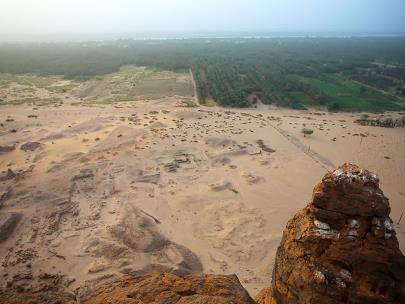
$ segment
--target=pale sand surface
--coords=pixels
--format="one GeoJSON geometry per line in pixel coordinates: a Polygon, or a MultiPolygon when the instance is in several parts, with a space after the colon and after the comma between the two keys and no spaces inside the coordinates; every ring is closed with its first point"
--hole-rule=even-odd
{"type": "MultiPolygon", "coordinates": [[[[184,107],[177,96],[164,98],[88,106],[66,102],[62,106],[45,105],[36,107],[26,105],[0,106],[0,146],[16,144],[15,151],[0,154],[0,172],[11,168],[20,178],[0,182],[0,194],[9,191],[0,210],[0,214],[20,213],[22,218],[10,236],[0,247],[0,283],[31,284],[42,274],[60,274],[65,289],[73,290],[86,281],[100,281],[125,273],[135,273],[140,270],[176,271],[182,274],[197,272],[223,274],[236,273],[244,286],[253,294],[270,282],[274,256],[287,220],[310,200],[313,187],[326,172],[345,162],[352,162],[378,173],[382,181],[381,186],[391,203],[393,220],[397,222],[404,208],[405,190],[405,130],[360,126],[353,122],[360,114],[336,114],[278,109],[263,106],[258,109],[226,109],[214,107],[184,107]],[[31,152],[20,151],[20,145],[29,141],[41,142],[43,147],[31,152]],[[300,133],[304,124],[315,132],[306,138],[300,133]],[[276,152],[265,152],[258,140],[276,152]],[[38,118],[27,118],[34,113],[38,118]],[[4,122],[9,117],[15,121],[4,122]]],[[[405,218],[396,228],[402,251],[405,252],[405,218]]]]}

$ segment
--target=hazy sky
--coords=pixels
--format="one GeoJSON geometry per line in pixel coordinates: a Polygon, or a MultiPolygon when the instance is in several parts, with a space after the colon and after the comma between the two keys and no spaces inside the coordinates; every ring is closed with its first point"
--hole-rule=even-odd
{"type": "Polygon", "coordinates": [[[405,0],[214,0],[57,0],[0,0],[0,40],[12,37],[28,37],[43,34],[72,33],[124,33],[161,32],[238,32],[242,31],[301,32],[376,32],[384,33],[405,32],[405,0]]]}

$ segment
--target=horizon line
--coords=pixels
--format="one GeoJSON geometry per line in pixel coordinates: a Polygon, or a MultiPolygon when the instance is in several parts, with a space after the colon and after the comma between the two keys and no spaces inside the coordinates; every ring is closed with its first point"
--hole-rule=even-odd
{"type": "Polygon", "coordinates": [[[171,31],[169,32],[157,31],[143,32],[84,32],[80,33],[70,32],[52,33],[18,34],[19,38],[12,39],[11,36],[18,35],[10,33],[8,38],[0,39],[0,44],[27,43],[40,43],[83,42],[92,42],[128,40],[140,41],[151,40],[175,40],[198,39],[259,39],[282,38],[378,38],[378,37],[385,38],[391,37],[396,38],[405,37],[405,31],[400,32],[354,31],[260,31],[171,31]],[[21,35],[28,35],[22,38],[21,35]],[[56,37],[58,36],[66,36],[64,37],[56,37]]]}

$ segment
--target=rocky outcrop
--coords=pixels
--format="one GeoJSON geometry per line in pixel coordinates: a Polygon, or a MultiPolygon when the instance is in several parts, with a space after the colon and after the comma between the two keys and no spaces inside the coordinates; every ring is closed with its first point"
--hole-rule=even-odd
{"type": "Polygon", "coordinates": [[[37,149],[42,147],[44,145],[38,142],[28,142],[23,144],[20,147],[21,150],[26,152],[29,151],[33,151],[37,149]]]}
{"type": "Polygon", "coordinates": [[[72,304],[76,303],[89,304],[103,304],[107,303],[122,304],[186,304],[256,304],[253,300],[242,286],[235,275],[226,276],[222,275],[192,275],[184,278],[168,273],[150,273],[145,275],[131,276],[121,278],[113,282],[107,283],[100,286],[94,290],[89,292],[83,286],[79,291],[75,300],[70,294],[56,293],[51,290],[47,292],[33,293],[13,293],[8,290],[0,295],[0,303],[26,304],[27,303],[61,303],[72,304]]]}
{"type": "Polygon", "coordinates": [[[0,146],[0,153],[5,153],[10,152],[14,150],[15,150],[15,145],[2,145],[4,146],[0,146]]]}
{"type": "Polygon", "coordinates": [[[260,292],[256,298],[258,304],[311,303],[403,303],[405,296],[405,258],[400,251],[393,223],[389,217],[390,209],[388,200],[379,187],[379,179],[375,174],[351,164],[346,164],[336,170],[325,175],[321,183],[314,188],[312,201],[289,221],[283,235],[281,243],[277,252],[271,287],[260,292]]]}
{"type": "Polygon", "coordinates": [[[14,230],[21,218],[22,217],[20,213],[12,212],[9,212],[5,213],[0,213],[0,243],[6,240],[11,234],[14,230]]]}
{"type": "Polygon", "coordinates": [[[9,180],[14,178],[18,175],[14,173],[11,169],[7,169],[7,170],[0,173],[0,182],[9,180]]]}
{"type": "Polygon", "coordinates": [[[167,274],[152,273],[143,276],[123,278],[112,284],[103,285],[96,291],[83,300],[82,303],[89,304],[116,303],[114,304],[134,303],[155,304],[159,303],[218,304],[227,304],[231,303],[238,304],[253,304],[255,303],[244,289],[235,275],[228,276],[212,275],[193,275],[182,278],[172,274],[167,274]]]}

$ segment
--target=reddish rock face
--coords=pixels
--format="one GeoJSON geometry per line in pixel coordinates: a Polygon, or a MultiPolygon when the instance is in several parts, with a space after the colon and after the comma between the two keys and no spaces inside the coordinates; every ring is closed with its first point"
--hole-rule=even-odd
{"type": "Polygon", "coordinates": [[[182,278],[172,274],[164,274],[152,273],[144,276],[124,278],[111,284],[106,284],[90,295],[81,302],[85,304],[97,304],[112,303],[119,304],[134,303],[153,304],[162,303],[173,304],[177,303],[198,304],[255,304],[241,284],[236,276],[202,275],[193,275],[182,278]]]}
{"type": "Polygon", "coordinates": [[[94,290],[89,292],[85,285],[78,294],[78,299],[74,299],[73,295],[43,290],[39,292],[18,292],[10,290],[0,293],[0,303],[15,304],[45,304],[62,304],[60,303],[71,304],[79,303],[86,304],[104,304],[108,303],[121,304],[215,304],[256,304],[253,300],[242,286],[235,275],[226,276],[222,275],[193,275],[182,278],[173,274],[165,273],[151,273],[144,275],[123,277],[112,282],[103,284],[94,290]]]}
{"type": "Polygon", "coordinates": [[[400,251],[392,220],[388,217],[390,210],[388,200],[379,188],[377,176],[352,164],[346,164],[333,172],[326,174],[321,183],[315,187],[312,201],[289,221],[283,235],[283,238],[277,252],[271,287],[260,292],[256,298],[258,304],[329,303],[405,303],[405,258],[400,251]]]}
{"type": "Polygon", "coordinates": [[[390,212],[389,202],[379,187],[379,179],[377,175],[351,164],[346,164],[333,172],[326,174],[321,183],[314,188],[312,206],[325,210],[334,211],[345,215],[360,216],[365,216],[388,217],[390,212]]]}

